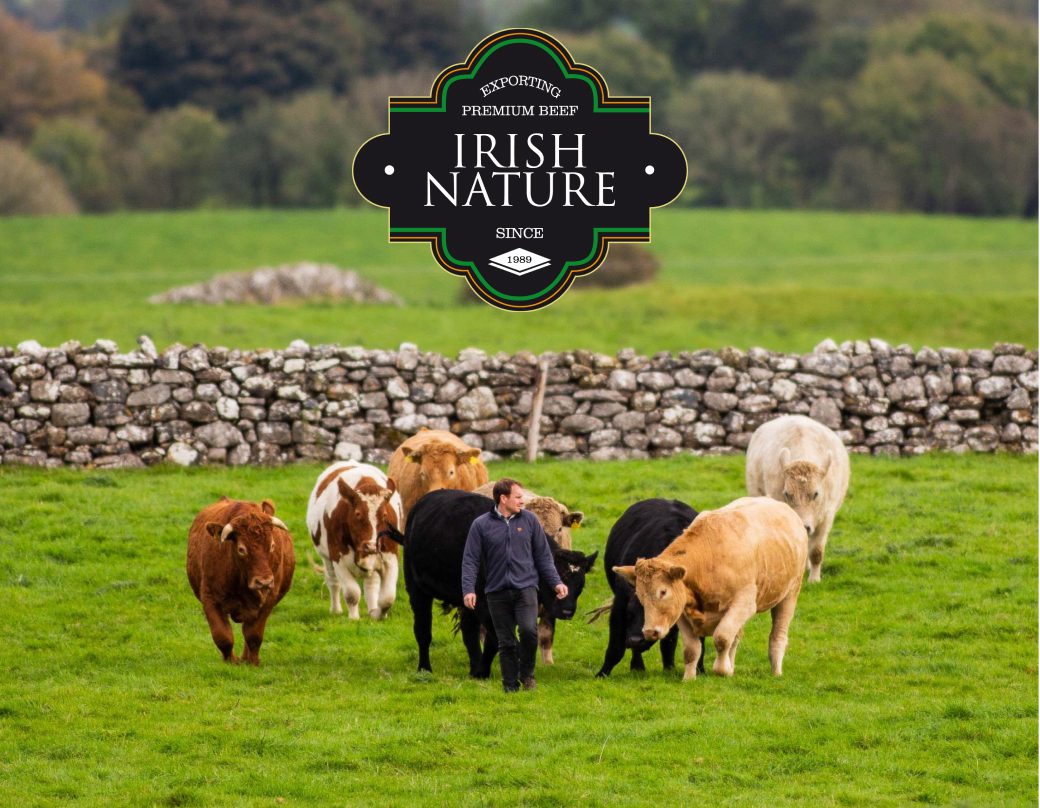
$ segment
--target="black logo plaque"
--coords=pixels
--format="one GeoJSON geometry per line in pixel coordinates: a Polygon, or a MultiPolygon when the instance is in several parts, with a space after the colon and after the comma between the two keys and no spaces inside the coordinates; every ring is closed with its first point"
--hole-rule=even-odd
{"type": "Polygon", "coordinates": [[[515,28],[489,36],[474,49],[465,63],[445,69],[434,83],[429,97],[394,97],[389,100],[389,132],[368,140],[354,159],[354,181],[360,193],[373,204],[388,208],[390,241],[428,241],[439,264],[454,274],[465,276],[475,293],[492,305],[511,311],[535,310],[557,300],[579,276],[590,273],[604,261],[610,241],[650,241],[650,209],[666,205],[683,190],[688,172],[685,157],[675,141],[651,132],[649,97],[611,97],[601,76],[590,66],[575,64],[559,42],[541,31],[515,28]]]}

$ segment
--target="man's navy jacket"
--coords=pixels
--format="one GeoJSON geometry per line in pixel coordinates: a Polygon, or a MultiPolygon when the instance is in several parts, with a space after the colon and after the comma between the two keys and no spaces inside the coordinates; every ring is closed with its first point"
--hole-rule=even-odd
{"type": "Polygon", "coordinates": [[[465,547],[462,565],[462,594],[474,593],[479,570],[483,564],[485,576],[485,594],[509,588],[521,589],[529,587],[537,587],[539,576],[553,588],[561,582],[555,567],[547,539],[539,522],[533,514],[523,509],[506,520],[494,507],[490,512],[476,518],[470,528],[465,547]]]}

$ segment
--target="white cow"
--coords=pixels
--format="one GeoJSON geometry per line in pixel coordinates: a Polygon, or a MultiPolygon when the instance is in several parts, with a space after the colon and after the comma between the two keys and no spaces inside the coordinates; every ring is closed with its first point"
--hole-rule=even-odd
{"type": "Polygon", "coordinates": [[[844,445],[834,432],[816,421],[802,415],[786,415],[765,423],[755,431],[748,446],[746,466],[746,485],[749,496],[766,496],[789,504],[802,520],[809,538],[809,554],[807,562],[810,583],[821,580],[821,567],[828,538],[835,516],[846,495],[850,473],[848,456],[844,445]]]}
{"type": "Polygon", "coordinates": [[[398,544],[393,537],[403,523],[401,499],[392,480],[376,467],[352,461],[334,463],[321,473],[308,501],[306,522],[313,542],[324,564],[325,580],[330,592],[330,611],[334,614],[342,614],[341,589],[345,595],[350,619],[359,619],[360,587],[357,580],[364,580],[365,599],[369,615],[375,619],[385,618],[395,599],[398,574],[398,544]]]}

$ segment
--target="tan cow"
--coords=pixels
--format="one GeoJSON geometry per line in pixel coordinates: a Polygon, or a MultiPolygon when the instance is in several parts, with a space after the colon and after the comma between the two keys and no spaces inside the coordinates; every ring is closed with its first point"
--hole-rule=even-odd
{"type": "Polygon", "coordinates": [[[685,680],[695,678],[704,636],[712,636],[716,653],[713,672],[727,677],[734,673],[735,654],[746,622],[757,612],[772,611],[772,629],[769,640],[769,655],[774,675],[781,675],[789,625],[794,615],[807,557],[807,537],[798,515],[787,505],[768,498],[741,498],[720,509],[702,512],[658,557],[637,560],[635,566],[614,566],[613,570],[633,584],[645,615],[643,634],[649,640],[661,640],[677,622],[684,641],[685,680]]]}
{"type": "MultiPolygon", "coordinates": [[[[524,507],[535,514],[547,536],[552,537],[561,548],[569,550],[573,549],[572,528],[579,528],[585,515],[580,511],[571,511],[567,506],[551,497],[542,496],[523,488],[524,507]]],[[[494,482],[488,482],[478,488],[473,492],[493,499],[494,482]]]]}
{"type": "Polygon", "coordinates": [[[291,537],[284,523],[275,516],[274,504],[268,499],[260,504],[224,498],[206,507],[197,516],[189,529],[186,569],[191,588],[202,605],[214,641],[226,662],[239,662],[233,651],[234,639],[230,621],[242,623],[245,647],[241,660],[259,666],[259,653],[267,620],[272,610],[290,588],[295,566],[295,557],[291,537]]]}
{"type": "Polygon", "coordinates": [[[749,496],[767,496],[790,505],[799,514],[809,538],[809,554],[807,564],[810,583],[820,581],[825,548],[834,519],[846,495],[850,474],[849,460],[844,445],[832,430],[805,416],[789,415],[766,422],[755,431],[748,446],[746,466],[746,483],[749,496]]]}
{"type": "Polygon", "coordinates": [[[402,501],[404,519],[406,524],[408,514],[416,502],[425,494],[439,489],[453,489],[471,491],[488,481],[487,470],[480,458],[480,450],[469,446],[449,431],[423,429],[397,447],[390,459],[387,474],[395,482],[402,501]]]}

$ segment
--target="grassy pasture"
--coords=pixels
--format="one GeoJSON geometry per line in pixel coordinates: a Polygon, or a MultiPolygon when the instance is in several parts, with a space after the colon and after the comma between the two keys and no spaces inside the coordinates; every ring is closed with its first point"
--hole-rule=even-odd
{"type": "Polygon", "coordinates": [[[564,298],[546,310],[514,316],[504,328],[503,314],[485,305],[458,305],[455,296],[462,281],[437,268],[426,245],[387,244],[387,213],[367,208],[331,211],[204,211],[40,219],[0,219],[0,344],[12,345],[32,337],[49,346],[73,337],[87,344],[98,338],[116,339],[128,350],[140,333],[149,333],[160,347],[175,341],[237,347],[282,347],[295,338],[386,348],[411,340],[423,349],[450,353],[473,344],[490,351],[592,349],[611,353],[629,345],[643,352],[760,345],[776,350],[807,351],[826,336],[840,340],[876,337],[921,346],[989,347],[995,340],[1037,344],[1037,222],[909,215],[669,210],[654,212],[654,249],[663,266],[656,284],[620,290],[584,289],[580,278],[564,298]],[[218,274],[300,260],[330,262],[353,269],[401,295],[410,304],[404,309],[314,303],[267,307],[149,306],[148,295],[218,274]]]}
{"type": "MultiPolygon", "coordinates": [[[[706,677],[684,684],[650,652],[646,676],[632,675],[623,661],[609,681],[594,680],[606,645],[606,623],[559,623],[554,668],[539,666],[539,691],[506,697],[495,682],[469,682],[461,640],[450,635],[448,618],[434,618],[433,676],[420,676],[403,581],[395,612],[382,624],[330,616],[320,579],[306,565],[305,500],[318,468],[155,470],[113,473],[0,469],[0,804],[9,805],[455,805],[879,805],[1035,805],[1037,789],[1037,478],[1035,457],[937,455],[904,460],[853,457],[853,487],[833,533],[821,584],[803,591],[781,680],[770,677],[766,649],[768,616],[753,618],[739,652],[735,678],[706,677]],[[294,587],[270,620],[259,669],[223,665],[183,574],[186,529],[198,508],[224,493],[247,498],[273,497],[295,537],[299,563],[294,587]]],[[[610,526],[628,504],[646,496],[677,496],[701,509],[719,506],[742,492],[743,459],[681,457],[648,462],[496,464],[491,475],[512,474],[589,514],[575,542],[583,550],[601,549],[610,526]]],[[[603,601],[608,591],[598,563],[580,604],[587,610],[603,601]]]]}

